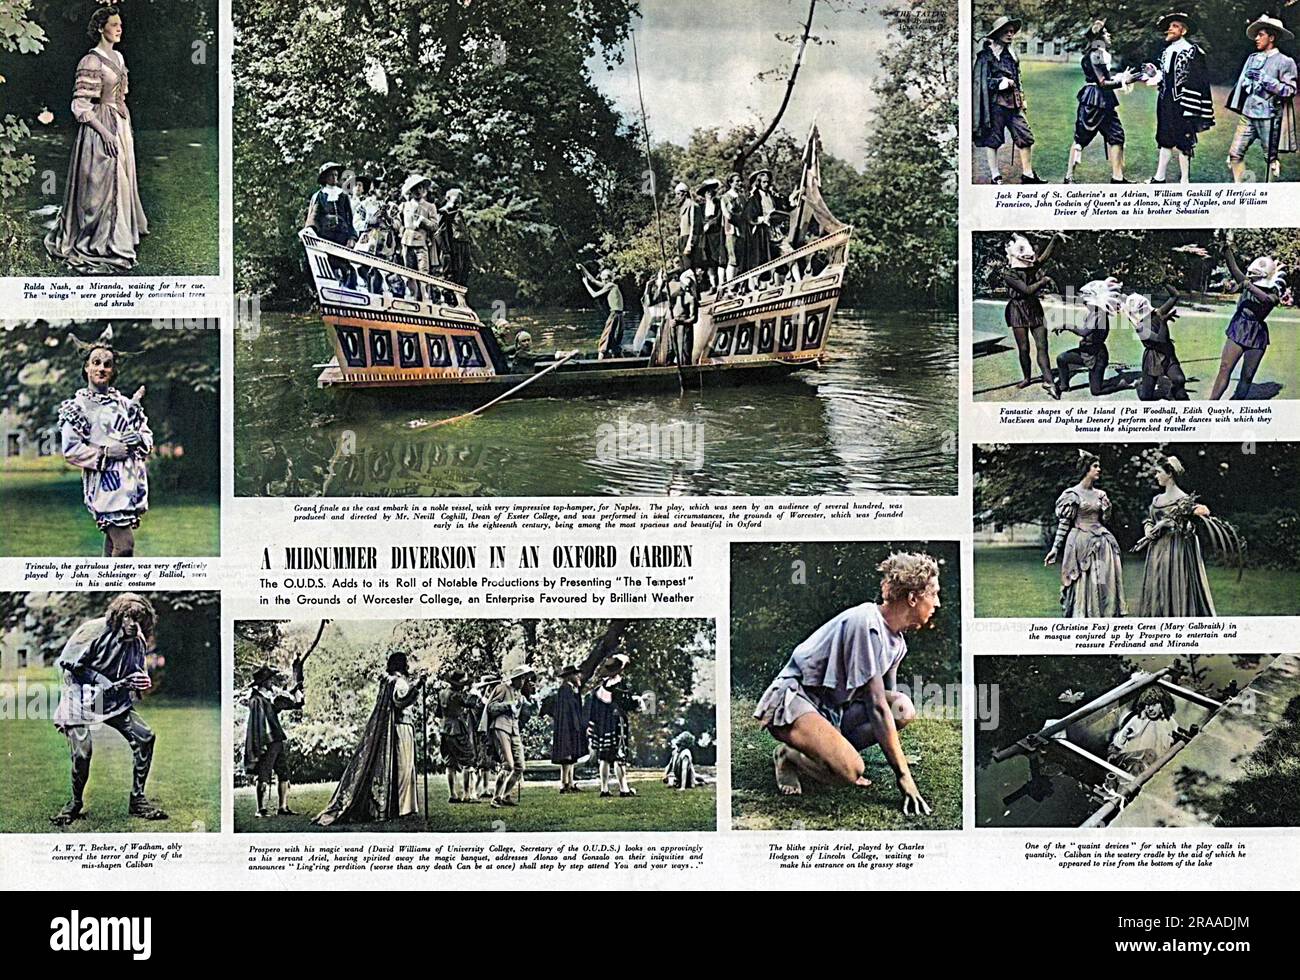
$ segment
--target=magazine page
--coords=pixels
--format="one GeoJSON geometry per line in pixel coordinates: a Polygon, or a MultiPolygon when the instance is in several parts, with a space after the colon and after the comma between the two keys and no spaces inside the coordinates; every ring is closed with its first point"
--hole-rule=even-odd
{"type": "MultiPolygon", "coordinates": [[[[1212,0],[1189,10],[1048,0],[753,0],[550,3],[221,0],[0,2],[0,506],[0,869],[6,889],[52,889],[60,915],[36,937],[53,950],[98,949],[90,898],[69,919],[67,893],[451,890],[1282,890],[1299,873],[1296,715],[1300,701],[1299,162],[1295,10],[1212,0]]],[[[1232,921],[1174,922],[1157,902],[1153,930],[1233,930],[1232,921]]]]}

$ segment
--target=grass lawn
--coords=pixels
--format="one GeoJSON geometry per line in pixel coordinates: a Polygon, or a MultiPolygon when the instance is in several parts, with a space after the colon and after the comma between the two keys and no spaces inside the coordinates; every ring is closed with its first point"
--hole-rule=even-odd
{"type": "MultiPolygon", "coordinates": [[[[1027,105],[1026,114],[1035,138],[1033,165],[1038,176],[1050,182],[1062,182],[1073,138],[1077,106],[1076,95],[1083,82],[1077,58],[1068,63],[1022,62],[1022,75],[1027,105]]],[[[1142,182],[1154,175],[1158,153],[1155,138],[1156,89],[1140,85],[1120,97],[1119,115],[1126,133],[1126,175],[1131,181],[1142,182]]],[[[1192,182],[1227,182],[1232,179],[1225,162],[1238,117],[1224,106],[1228,89],[1215,87],[1216,125],[1200,136],[1192,162],[1191,177],[1192,182]]],[[[1110,172],[1099,135],[1085,151],[1074,176],[1077,183],[1109,182],[1110,172]]],[[[1019,180],[1019,168],[1008,140],[998,152],[1004,180],[1011,182],[1019,180]]],[[[972,179],[979,184],[989,182],[984,150],[972,147],[972,179]]],[[[1280,156],[1282,180],[1300,181],[1300,161],[1295,153],[1280,156]]],[[[1247,166],[1263,181],[1265,169],[1263,153],[1256,144],[1247,154],[1247,166]]],[[[1177,162],[1172,162],[1167,176],[1177,182],[1179,173],[1177,162]]]]}
{"type": "MultiPolygon", "coordinates": [[[[1021,375],[1014,338],[1005,322],[1005,300],[975,300],[973,314],[973,328],[976,338],[999,333],[1003,339],[993,353],[975,356],[972,365],[973,390],[975,399],[1008,402],[1053,401],[1037,382],[1025,389],[1016,389],[1021,375]]],[[[1193,400],[1208,400],[1218,368],[1226,329],[1236,303],[1199,303],[1181,306],[1172,333],[1188,381],[1187,390],[1193,400]]],[[[1300,324],[1300,311],[1285,308],[1270,315],[1272,342],[1256,374],[1250,394],[1250,399],[1300,398],[1300,346],[1294,339],[1300,324]]],[[[1123,317],[1114,317],[1107,345],[1111,357],[1107,379],[1120,375],[1131,384],[1127,389],[1099,397],[1109,400],[1137,400],[1135,385],[1141,374],[1142,345],[1123,317]]],[[[1044,303],[1049,330],[1065,322],[1078,323],[1084,311],[1058,303],[1044,303]]],[[[1095,400],[1089,391],[1087,373],[1076,369],[1062,400],[1095,400]]],[[[1059,335],[1049,334],[1049,347],[1053,364],[1058,354],[1078,346],[1079,336],[1066,332],[1059,335]]],[[[1232,397],[1240,370],[1240,363],[1223,398],[1232,397]]],[[[1036,359],[1030,368],[1037,379],[1036,359]]]]}
{"type": "MultiPolygon", "coordinates": [[[[150,234],[139,244],[139,263],[130,276],[216,276],[220,274],[219,143],[216,127],[210,128],[139,131],[134,134],[140,196],[150,227],[150,234]]],[[[57,130],[39,133],[24,149],[35,157],[36,175],[26,196],[13,205],[15,217],[63,202],[73,135],[70,131],[57,130]],[[44,172],[52,171],[57,177],[57,193],[47,197],[41,194],[44,172]]],[[[52,276],[69,273],[67,269],[49,259],[41,245],[50,216],[29,218],[35,258],[31,268],[11,270],[10,275],[52,276]]]]}
{"type": "MultiPolygon", "coordinates": [[[[220,831],[221,708],[217,703],[171,700],[161,696],[143,700],[138,711],[158,737],[147,791],[149,798],[169,813],[168,821],[146,821],[129,818],[128,808],[132,774],[131,752],[117,731],[96,729],[91,777],[86,790],[86,818],[63,830],[50,825],[48,818],[59,811],[70,798],[68,743],[49,720],[3,720],[0,728],[0,833],[166,833],[220,831]]],[[[52,670],[25,672],[29,685],[35,680],[59,683],[52,670]]]]}
{"type": "Polygon", "coordinates": [[[256,803],[254,788],[244,787],[235,790],[234,812],[236,832],[319,833],[344,832],[426,832],[446,833],[533,832],[683,832],[716,830],[716,788],[713,784],[682,792],[675,791],[654,778],[631,779],[639,795],[633,798],[600,798],[595,787],[585,784],[583,794],[561,796],[556,786],[524,785],[520,807],[493,810],[487,802],[453,806],[446,804],[446,776],[429,774],[429,790],[433,801],[428,828],[420,817],[386,823],[345,824],[323,829],[311,820],[328,805],[335,787],[331,784],[293,786],[289,805],[299,816],[262,819],[255,817],[256,803]]]}
{"type": "MultiPolygon", "coordinates": [[[[40,557],[95,556],[102,554],[103,536],[83,504],[80,473],[70,468],[51,470],[32,470],[0,468],[0,506],[5,516],[5,527],[0,542],[0,557],[40,557]]],[[[150,508],[136,531],[136,557],[182,557],[217,556],[220,552],[220,514],[218,494],[169,493],[160,488],[152,488],[150,508]]]]}
{"type": "MultiPolygon", "coordinates": [[[[983,547],[975,545],[975,615],[979,617],[1010,618],[1057,618],[1061,617],[1059,566],[1043,567],[1042,562],[1045,549],[1012,547],[983,547]]],[[[1300,604],[1300,571],[1246,568],[1240,583],[1236,579],[1236,570],[1209,565],[1207,573],[1217,613],[1221,616],[1263,615],[1280,616],[1296,615],[1300,604]]],[[[1144,563],[1141,556],[1125,555],[1123,559],[1124,590],[1130,615],[1135,615],[1140,593],[1144,563]]]]}
{"type": "Polygon", "coordinates": [[[735,699],[732,704],[732,791],[733,827],[738,830],[949,830],[962,828],[962,741],[960,721],[919,718],[900,734],[917,785],[934,812],[928,817],[904,817],[893,774],[878,746],[865,752],[866,776],[874,783],[869,789],[837,788],[805,784],[802,796],[784,797],[777,792],[771,758],[776,741],[751,718],[752,702],[735,699]]]}

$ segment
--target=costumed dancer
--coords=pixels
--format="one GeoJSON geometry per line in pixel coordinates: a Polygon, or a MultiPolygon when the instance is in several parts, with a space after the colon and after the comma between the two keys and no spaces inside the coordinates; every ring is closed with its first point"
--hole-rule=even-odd
{"type": "Polygon", "coordinates": [[[1108,386],[1105,379],[1109,358],[1107,343],[1110,327],[1110,316],[1119,313],[1122,306],[1121,283],[1110,276],[1104,280],[1093,280],[1081,287],[1078,294],[1086,307],[1081,325],[1065,325],[1054,328],[1053,332],[1058,334],[1067,331],[1077,334],[1080,339],[1079,346],[1057,356],[1056,398],[1068,390],[1072,371],[1078,367],[1088,372],[1090,392],[1094,397],[1120,390],[1124,386],[1116,380],[1108,386]]]}
{"type": "Polygon", "coordinates": [[[1252,144],[1258,141],[1264,149],[1267,171],[1271,180],[1280,177],[1279,153],[1296,153],[1297,145],[1295,126],[1294,97],[1297,91],[1297,65],[1294,59],[1283,53],[1276,46],[1280,39],[1291,39],[1295,36],[1276,18],[1262,14],[1246,28],[1246,35],[1255,45],[1255,50],[1244,62],[1239,78],[1226,103],[1228,109],[1240,114],[1227,160],[1235,183],[1244,182],[1246,175],[1245,156],[1252,144]]]}
{"type": "Polygon", "coordinates": [[[1082,157],[1083,150],[1100,134],[1105,145],[1106,155],[1111,168],[1111,183],[1132,183],[1124,177],[1124,152],[1125,134],[1118,112],[1117,89],[1126,89],[1136,78],[1130,70],[1112,74],[1112,58],[1108,49],[1111,39],[1104,18],[1093,22],[1084,34],[1086,48],[1080,61],[1085,83],[1076,95],[1078,102],[1074,138],[1063,183],[1073,183],[1073,174],[1082,157]]]}
{"type": "Polygon", "coordinates": [[[1169,328],[1171,323],[1177,316],[1176,307],[1180,297],[1173,285],[1165,284],[1169,297],[1159,308],[1155,308],[1147,296],[1136,293],[1131,294],[1124,300],[1124,311],[1132,324],[1143,346],[1142,375],[1137,388],[1137,397],[1144,401],[1157,400],[1160,396],[1160,383],[1167,382],[1169,390],[1168,398],[1172,400],[1190,400],[1186,388],[1186,377],[1176,352],[1169,328]]]}
{"type": "Polygon", "coordinates": [[[1190,166],[1199,135],[1215,125],[1211,88],[1204,49],[1188,39],[1196,24],[1186,12],[1174,12],[1162,16],[1157,23],[1158,30],[1164,34],[1166,45],[1161,54],[1159,66],[1149,63],[1142,68],[1147,86],[1158,87],[1156,140],[1159,152],[1156,174],[1148,183],[1166,183],[1168,166],[1175,154],[1179,162],[1181,183],[1190,183],[1190,166]]]}
{"type": "Polygon", "coordinates": [[[1280,302],[1286,285],[1281,266],[1273,257],[1265,255],[1254,259],[1244,273],[1239,266],[1229,239],[1223,249],[1230,274],[1241,289],[1238,305],[1228,326],[1219,369],[1210,394],[1211,400],[1218,400],[1226,390],[1233,370],[1241,362],[1241,372],[1233,396],[1236,400],[1248,398],[1255,376],[1269,345],[1270,339],[1267,317],[1280,302]]]}
{"type": "Polygon", "coordinates": [[[1045,314],[1040,298],[1041,293],[1055,290],[1055,282],[1042,272],[1041,266],[1053,255],[1059,236],[1053,235],[1040,252],[1036,252],[1031,243],[1023,235],[1013,234],[1005,249],[1009,268],[1002,271],[1001,277],[1011,296],[1005,309],[1005,321],[1012,331],[1017,345],[1019,362],[1023,377],[1017,388],[1024,389],[1031,385],[1030,338],[1032,338],[1043,387],[1053,398],[1060,398],[1053,380],[1045,314]]]}
{"type": "Polygon", "coordinates": [[[291,775],[286,749],[286,734],[280,719],[280,712],[300,710],[305,702],[305,688],[301,660],[295,660],[293,666],[293,685],[285,691],[281,675],[270,665],[260,665],[254,673],[249,696],[244,748],[244,768],[249,777],[255,781],[258,819],[272,816],[267,807],[267,796],[272,776],[276,779],[278,805],[274,814],[281,816],[296,815],[289,805],[291,775]]]}
{"type": "Polygon", "coordinates": [[[1069,618],[1102,618],[1121,617],[1127,614],[1122,582],[1122,556],[1117,540],[1105,524],[1111,515],[1112,506],[1107,494],[1096,485],[1101,475],[1101,461],[1095,454],[1080,451],[1078,483],[1060,493],[1054,507],[1057,523],[1054,541],[1043,562],[1047,567],[1060,560],[1060,602],[1063,615],[1069,618]]]}
{"type": "Polygon", "coordinates": [[[630,725],[627,714],[632,706],[632,700],[623,689],[624,675],[630,659],[625,654],[614,654],[602,661],[594,676],[597,686],[588,699],[586,712],[588,720],[587,732],[590,742],[591,752],[599,761],[600,797],[611,797],[610,780],[611,775],[619,787],[619,797],[634,797],[638,792],[629,785],[627,774],[627,764],[630,758],[630,725]]]}
{"type": "Polygon", "coordinates": [[[62,695],[52,723],[69,740],[72,799],[50,821],[57,826],[66,826],[85,816],[84,792],[90,775],[93,746],[92,726],[102,725],[122,735],[131,750],[133,763],[129,816],[150,821],[166,820],[169,815],[146,798],[146,788],[156,744],[156,736],[134,705],[153,686],[146,665],[146,654],[153,641],[157,615],[145,597],[132,593],[121,593],[109,604],[105,616],[82,623],[67,641],[56,663],[62,678],[62,695]]]}
{"type": "Polygon", "coordinates": [[[877,566],[881,579],[881,602],[866,602],[838,614],[798,645],[756,706],[754,717],[778,742],[773,756],[777,788],[784,795],[801,795],[803,778],[835,786],[869,787],[862,751],[878,743],[895,776],[905,814],[918,816],[932,812],[915,783],[897,733],[916,718],[916,710],[908,696],[897,689],[897,670],[908,649],[904,633],[925,626],[940,606],[939,565],[930,555],[893,553],[877,566]]]}
{"type": "Polygon", "coordinates": [[[578,666],[568,665],[562,669],[558,676],[561,683],[555,695],[553,711],[553,729],[551,761],[560,767],[560,794],[582,792],[577,784],[575,772],[577,764],[587,753],[582,700],[580,692],[582,679],[578,666]]]}
{"type": "Polygon", "coordinates": [[[365,727],[361,742],[352,756],[328,805],[313,821],[327,827],[337,823],[375,822],[417,815],[419,811],[415,758],[417,708],[426,678],[423,673],[412,675],[407,654],[396,650],[388,658],[375,705],[365,727]]]}
{"type": "Polygon", "coordinates": [[[1034,171],[1032,160],[1034,137],[1025,113],[1025,99],[1022,87],[1020,65],[1012,43],[1021,26],[1020,20],[1003,15],[998,17],[984,37],[973,64],[974,86],[974,145],[983,147],[991,183],[1003,183],[997,157],[1008,130],[1019,158],[1022,184],[1039,184],[1046,183],[1034,171]]]}
{"type": "Polygon", "coordinates": [[[104,535],[103,557],[134,557],[134,533],[150,503],[146,461],[154,447],[153,435],[141,404],[145,389],[141,386],[130,399],[113,387],[118,371],[118,356],[111,344],[112,330],[110,326],[90,345],[71,339],[84,352],[83,375],[87,384],[59,407],[61,451],[66,461],[81,470],[84,504],[104,535]]]}

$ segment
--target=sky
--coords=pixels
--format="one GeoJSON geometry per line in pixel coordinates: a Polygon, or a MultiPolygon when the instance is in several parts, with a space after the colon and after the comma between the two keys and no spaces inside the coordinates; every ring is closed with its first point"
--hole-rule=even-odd
{"type": "MultiPolygon", "coordinates": [[[[694,128],[752,123],[764,127],[779,106],[785,80],[758,81],[757,73],[790,63],[796,47],[779,42],[775,33],[798,34],[807,11],[807,0],[717,0],[708,4],[689,0],[640,0],[641,18],[633,22],[647,113],[652,140],[685,144],[694,128]]],[[[818,6],[813,33],[835,41],[835,45],[810,45],[782,126],[801,140],[816,117],[826,150],[860,168],[865,160],[864,143],[869,108],[875,103],[871,87],[878,70],[879,51],[888,34],[883,19],[875,12],[831,10],[849,3],[824,0],[818,6]]],[[[589,62],[595,84],[629,119],[640,117],[630,41],[625,47],[625,62],[609,71],[599,54],[589,62]]]]}

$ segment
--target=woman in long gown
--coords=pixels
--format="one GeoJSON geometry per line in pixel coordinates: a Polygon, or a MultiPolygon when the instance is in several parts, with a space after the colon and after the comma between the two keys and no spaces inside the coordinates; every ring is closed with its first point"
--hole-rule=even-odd
{"type": "Polygon", "coordinates": [[[422,675],[412,678],[406,653],[398,651],[389,656],[384,675],[381,679],[376,704],[368,721],[360,744],[346,767],[329,805],[313,821],[323,827],[338,823],[382,821],[418,814],[415,762],[415,726],[414,707],[418,701],[425,679],[422,675]]]}
{"type": "Polygon", "coordinates": [[[1111,512],[1111,503],[1106,493],[1095,485],[1101,476],[1101,461],[1094,454],[1080,453],[1080,482],[1061,493],[1056,502],[1055,511],[1058,523],[1054,542],[1044,560],[1044,565],[1052,565],[1059,559],[1061,580],[1060,599],[1063,615],[1070,618],[1100,618],[1124,616],[1126,611],[1123,593],[1121,552],[1113,533],[1104,525],[1111,512]]]}
{"type": "Polygon", "coordinates": [[[1147,551],[1138,612],[1140,617],[1203,617],[1216,615],[1193,518],[1209,517],[1210,510],[1177,485],[1177,479],[1185,470],[1177,457],[1169,455],[1156,464],[1155,477],[1162,491],[1153,498],[1144,524],[1145,535],[1134,549],[1147,551]]]}
{"type": "Polygon", "coordinates": [[[129,398],[113,386],[118,374],[118,357],[106,336],[97,341],[83,346],[87,353],[82,372],[87,384],[59,407],[61,449],[65,460],[83,473],[83,502],[104,536],[103,557],[129,558],[134,556],[134,532],[150,504],[146,461],[153,449],[153,435],[141,403],[143,387],[129,398]]]}
{"type": "Polygon", "coordinates": [[[63,206],[56,224],[44,240],[48,255],[80,273],[107,274],[130,271],[137,263],[137,247],[148,230],[148,222],[139,197],[132,127],[127,105],[128,73],[123,57],[115,48],[122,38],[122,19],[116,7],[108,6],[95,10],[87,31],[95,45],[77,65],[71,112],[79,124],[72,151],[63,206]]]}

